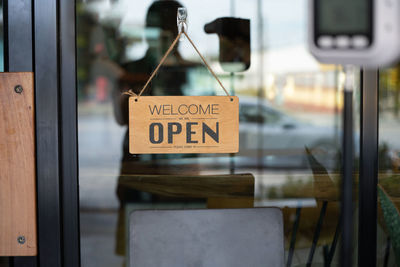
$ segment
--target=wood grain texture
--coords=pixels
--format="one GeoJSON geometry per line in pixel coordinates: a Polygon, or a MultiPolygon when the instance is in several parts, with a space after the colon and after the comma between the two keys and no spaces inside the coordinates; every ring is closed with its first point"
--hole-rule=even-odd
{"type": "Polygon", "coordinates": [[[129,141],[130,153],[135,154],[186,153],[237,153],[239,148],[239,98],[231,96],[143,96],[139,98],[135,97],[129,97],[129,141]]]}
{"type": "Polygon", "coordinates": [[[239,199],[254,198],[254,178],[252,174],[237,174],[235,175],[216,175],[194,176],[164,175],[126,175],[120,176],[120,185],[142,191],[163,196],[176,197],[201,198],[234,198],[239,199]]]}
{"type": "Polygon", "coordinates": [[[246,198],[208,198],[207,201],[207,208],[210,209],[219,209],[240,208],[253,208],[254,206],[254,197],[250,197],[246,198]]]}
{"type": "Polygon", "coordinates": [[[0,73],[0,256],[32,256],[37,254],[36,211],[35,154],[34,106],[33,73],[0,73]],[[21,85],[24,90],[20,93],[16,93],[14,89],[16,85],[21,85]],[[25,243],[21,244],[17,241],[19,236],[25,237],[25,243]]]}

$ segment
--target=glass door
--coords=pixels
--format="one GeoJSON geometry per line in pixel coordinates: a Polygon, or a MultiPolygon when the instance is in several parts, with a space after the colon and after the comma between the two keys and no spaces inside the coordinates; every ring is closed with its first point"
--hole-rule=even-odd
{"type": "MultiPolygon", "coordinates": [[[[342,120],[344,73],[340,66],[319,64],[307,51],[307,0],[284,0],[278,1],[256,0],[249,1],[235,0],[213,1],[209,0],[155,1],[106,0],[92,1],[76,0],[77,46],[78,112],[80,214],[81,257],[83,266],[126,266],[129,258],[128,235],[129,213],[139,209],[201,209],[223,207],[280,207],[284,214],[285,261],[288,266],[335,266],[339,264],[340,214],[340,188],[342,120]],[[128,90],[138,93],[177,34],[176,13],[178,7],[186,7],[188,12],[188,33],[231,93],[240,97],[240,148],[238,154],[155,154],[135,155],[128,152],[128,97],[122,93],[128,90]],[[215,200],[190,194],[183,184],[181,190],[183,197],[172,196],[158,189],[163,186],[166,191],[176,188],[171,179],[178,176],[190,179],[207,175],[229,175],[233,178],[242,173],[249,173],[255,180],[251,201],[238,204],[235,199],[215,200]],[[239,18],[250,21],[250,31],[240,32],[240,23],[231,18],[239,18]],[[239,56],[231,61],[237,64],[225,64],[231,53],[239,56]],[[145,183],[148,178],[156,179],[157,183],[145,183]]],[[[152,82],[146,94],[156,96],[179,95],[217,95],[224,94],[185,39],[180,42],[152,82]]],[[[356,78],[354,103],[356,180],[358,180],[358,164],[360,156],[360,80],[356,78]]],[[[378,250],[378,261],[393,261],[394,255],[378,250]]],[[[358,221],[358,209],[354,208],[354,224],[358,221]]],[[[391,160],[395,163],[395,153],[391,152],[391,160]]],[[[357,241],[352,250],[357,251],[357,241]]],[[[354,70],[357,78],[360,70],[354,70]]]]}

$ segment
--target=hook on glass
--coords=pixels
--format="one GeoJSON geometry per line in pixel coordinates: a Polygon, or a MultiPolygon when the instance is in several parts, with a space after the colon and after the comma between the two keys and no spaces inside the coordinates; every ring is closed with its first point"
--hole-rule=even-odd
{"type": "MultiPolygon", "coordinates": [[[[183,7],[179,7],[177,11],[177,21],[178,33],[186,32],[187,30],[187,25],[186,21],[187,17],[187,9],[183,7]]],[[[181,41],[184,39],[184,35],[183,34],[180,38],[180,42],[181,41]]]]}

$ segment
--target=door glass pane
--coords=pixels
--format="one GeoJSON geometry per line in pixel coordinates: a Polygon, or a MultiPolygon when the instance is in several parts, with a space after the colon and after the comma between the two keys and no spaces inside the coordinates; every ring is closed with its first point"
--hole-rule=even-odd
{"type": "Polygon", "coordinates": [[[399,252],[398,241],[400,237],[397,232],[398,228],[397,226],[400,222],[399,206],[400,188],[400,143],[399,143],[400,129],[400,68],[398,66],[380,71],[379,96],[379,159],[378,210],[378,248],[377,252],[378,266],[396,266],[399,262],[400,257],[399,252]]]}
{"type": "MultiPolygon", "coordinates": [[[[279,1],[253,0],[185,0],[179,1],[77,0],[78,98],[79,162],[82,266],[124,266],[128,261],[128,215],[136,209],[168,209],[260,207],[280,207],[284,217],[285,261],[291,258],[291,266],[305,265],[311,258],[313,264],[337,263],[339,249],[332,245],[338,225],[340,204],[341,118],[344,75],[340,66],[319,64],[308,52],[306,44],[307,24],[307,0],[283,0],[279,1]],[[240,146],[238,154],[193,154],[133,155],[128,153],[128,97],[122,93],[130,89],[138,94],[177,34],[176,9],[184,5],[188,11],[188,33],[228,90],[240,99],[240,146]],[[201,197],[191,192],[188,183],[176,183],[174,178],[183,176],[193,181],[205,175],[215,175],[214,179],[202,185],[212,187],[220,179],[219,175],[231,175],[232,179],[239,179],[235,174],[248,173],[255,177],[254,190],[248,198],[239,200],[233,195],[215,198],[204,193],[201,197]],[[233,20],[228,17],[250,19],[250,31],[246,32],[244,20],[233,20]],[[313,239],[318,240],[314,248],[312,244],[313,239]],[[310,253],[315,248],[315,252],[310,258],[310,253]]],[[[171,54],[144,94],[149,95],[221,95],[225,93],[202,64],[201,60],[185,38],[171,54]]],[[[359,156],[359,80],[356,79],[354,95],[355,155],[359,156]]],[[[224,187],[230,188],[227,181],[224,187]]]]}

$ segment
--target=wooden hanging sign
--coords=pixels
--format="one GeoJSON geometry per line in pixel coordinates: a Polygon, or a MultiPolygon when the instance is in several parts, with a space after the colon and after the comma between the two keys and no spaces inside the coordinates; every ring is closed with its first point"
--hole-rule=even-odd
{"type": "Polygon", "coordinates": [[[131,91],[124,93],[132,96],[129,99],[129,151],[133,154],[194,153],[237,153],[239,145],[239,99],[230,95],[188,35],[185,30],[186,11],[178,9],[178,25],[179,33],[166,52],[142,89],[137,96],[131,91]],[[211,73],[228,96],[141,96],[157,73],[183,34],[186,37],[211,73]]]}
{"type": "Polygon", "coordinates": [[[137,97],[133,96],[129,98],[129,147],[130,153],[135,154],[190,153],[237,153],[239,145],[239,101],[237,97],[233,96],[147,96],[137,97]]]}

